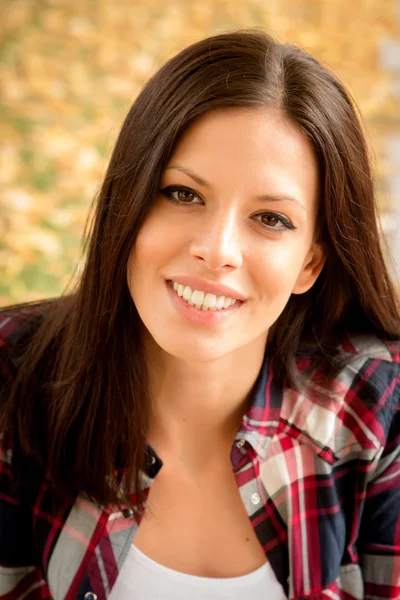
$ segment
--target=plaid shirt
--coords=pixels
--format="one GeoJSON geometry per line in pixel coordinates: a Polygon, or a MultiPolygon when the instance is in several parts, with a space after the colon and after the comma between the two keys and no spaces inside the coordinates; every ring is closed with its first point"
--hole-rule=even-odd
{"type": "MultiPolygon", "coordinates": [[[[274,376],[273,362],[266,357],[251,408],[244,416],[231,453],[232,464],[240,494],[256,534],[275,573],[290,599],[345,600],[400,598],[400,345],[365,336],[351,339],[338,349],[352,360],[337,376],[324,384],[317,393],[304,394],[278,385],[274,376]]],[[[51,517],[51,493],[46,481],[40,482],[38,495],[28,503],[10,493],[11,450],[3,449],[0,465],[0,599],[5,600],[102,600],[107,598],[117,578],[139,526],[128,509],[120,512],[111,507],[101,508],[81,498],[51,517]]],[[[0,374],[5,382],[11,379],[15,370],[12,360],[14,342],[29,331],[31,320],[28,313],[0,314],[0,374]]],[[[150,448],[152,456],[147,472],[141,475],[148,490],[163,463],[150,448]]],[[[312,378],[318,389],[319,374],[315,369],[312,378]]],[[[297,363],[300,369],[307,365],[306,357],[297,363]]]]}

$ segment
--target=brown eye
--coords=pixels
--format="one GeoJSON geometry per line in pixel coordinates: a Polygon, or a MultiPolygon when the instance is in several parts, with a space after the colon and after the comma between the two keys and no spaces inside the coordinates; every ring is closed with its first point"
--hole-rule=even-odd
{"type": "Polygon", "coordinates": [[[177,205],[189,205],[187,206],[196,205],[202,203],[202,201],[198,195],[192,190],[183,186],[169,186],[160,190],[163,195],[167,197],[169,201],[177,205]]]}
{"type": "Polygon", "coordinates": [[[256,221],[257,220],[268,229],[273,230],[280,232],[287,230],[295,230],[296,228],[287,217],[278,213],[262,213],[255,216],[256,221]]]}
{"type": "Polygon", "coordinates": [[[183,202],[191,202],[195,196],[192,192],[188,191],[189,190],[181,189],[183,190],[178,190],[175,192],[177,199],[183,202]]]}
{"type": "Polygon", "coordinates": [[[274,227],[280,223],[280,219],[277,217],[273,215],[264,215],[261,220],[262,220],[263,223],[271,227],[274,227]]]}

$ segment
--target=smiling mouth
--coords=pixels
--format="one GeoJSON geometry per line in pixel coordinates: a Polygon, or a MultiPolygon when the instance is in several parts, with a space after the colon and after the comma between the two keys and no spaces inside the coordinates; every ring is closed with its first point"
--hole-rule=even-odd
{"type": "Polygon", "coordinates": [[[183,301],[199,310],[206,311],[223,311],[236,304],[241,304],[241,301],[235,299],[228,296],[219,296],[199,290],[193,289],[190,287],[171,280],[169,283],[175,292],[183,301]]]}

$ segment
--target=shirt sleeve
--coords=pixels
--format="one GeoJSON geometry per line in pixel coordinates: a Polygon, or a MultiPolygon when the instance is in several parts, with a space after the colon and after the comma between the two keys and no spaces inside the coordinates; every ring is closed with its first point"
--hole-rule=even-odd
{"type": "Polygon", "coordinates": [[[386,442],[378,458],[375,468],[368,484],[360,528],[359,544],[358,544],[360,563],[362,567],[364,582],[364,600],[391,599],[400,599],[400,371],[394,382],[394,390],[385,403],[386,410],[382,412],[381,421],[387,431],[386,442]]]}

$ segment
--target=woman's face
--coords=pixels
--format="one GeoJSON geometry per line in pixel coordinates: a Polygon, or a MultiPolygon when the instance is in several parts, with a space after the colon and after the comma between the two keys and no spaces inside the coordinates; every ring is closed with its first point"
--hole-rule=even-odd
{"type": "Polygon", "coordinates": [[[128,262],[127,279],[132,299],[145,326],[160,348],[170,355],[190,360],[206,361],[215,360],[244,348],[265,345],[269,329],[282,312],[291,295],[306,292],[313,284],[323,266],[322,248],[312,241],[317,209],[318,185],[317,164],[311,145],[303,134],[281,114],[258,108],[216,109],[201,117],[190,126],[180,140],[162,176],[159,193],[134,245],[128,262]]]}

